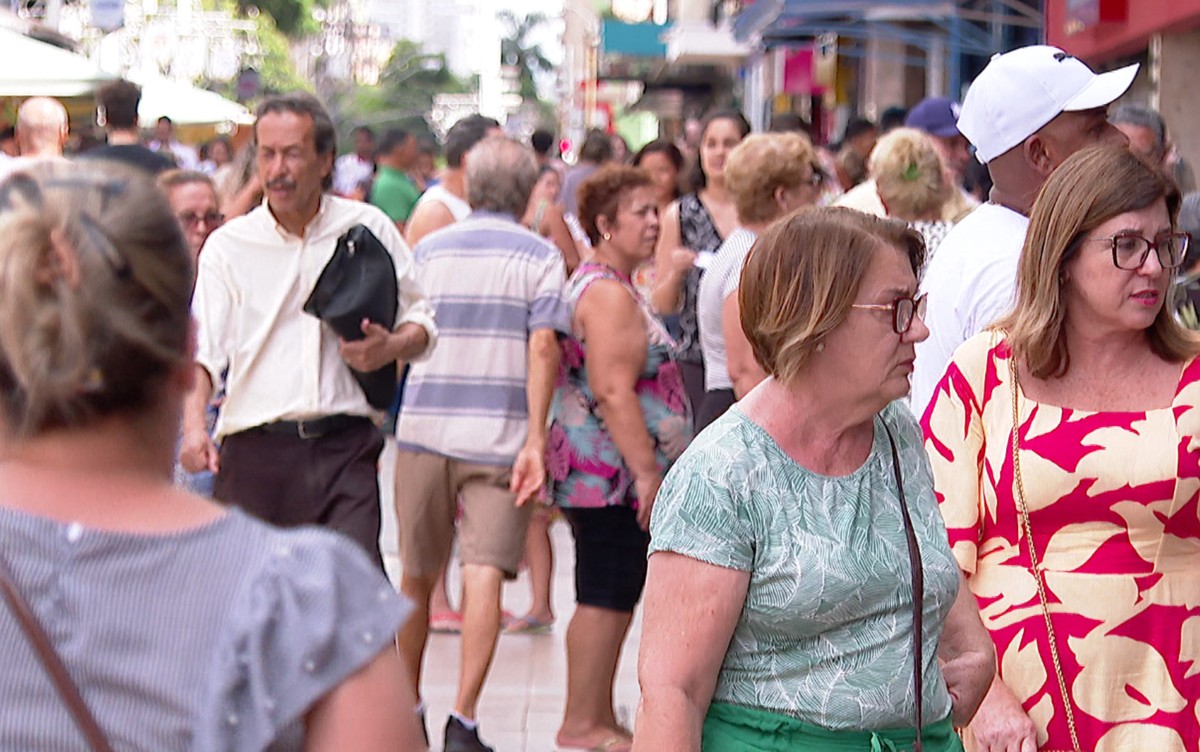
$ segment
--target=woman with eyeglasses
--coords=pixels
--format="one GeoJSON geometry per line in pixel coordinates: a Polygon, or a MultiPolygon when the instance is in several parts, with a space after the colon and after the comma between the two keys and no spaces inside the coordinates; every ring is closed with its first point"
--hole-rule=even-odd
{"type": "Polygon", "coordinates": [[[164,191],[171,209],[179,221],[193,256],[197,258],[208,236],[224,223],[224,216],[219,209],[218,198],[213,179],[201,172],[189,170],[169,170],[159,175],[156,182],[159,188],[164,191]]]}
{"type": "Polygon", "coordinates": [[[808,138],[798,133],[770,133],[749,135],[730,152],[725,169],[725,181],[737,209],[738,225],[722,243],[700,282],[697,298],[697,319],[704,366],[705,393],[697,409],[696,422],[697,430],[703,429],[766,376],[755,361],[748,341],[741,330],[740,313],[736,294],[744,261],[756,239],[772,221],[800,207],[814,204],[819,197],[823,175],[815,166],[816,155],[808,138]]]}
{"type": "Polygon", "coordinates": [[[1175,228],[1179,194],[1160,172],[1119,145],[1081,150],[1064,162],[1045,183],[1033,207],[1018,274],[1014,311],[958,348],[923,418],[926,444],[951,545],[996,646],[999,670],[968,734],[968,745],[977,750],[1194,750],[1200,747],[1200,368],[1200,338],[1177,323],[1169,304],[1173,273],[1189,247],[1189,237],[1175,228]]]}
{"type": "Polygon", "coordinates": [[[954,727],[969,721],[993,674],[993,650],[947,544],[917,421],[898,400],[907,395],[915,342],[927,336],[915,277],[925,250],[919,235],[902,222],[836,208],[799,211],[769,226],[748,256],[738,292],[743,329],[767,378],[696,438],[664,479],[653,515],[639,672],[642,695],[633,747],[640,752],[677,748],[710,752],[911,749],[919,736],[925,752],[961,750],[954,727]]]}
{"type": "Polygon", "coordinates": [[[45,752],[56,750],[413,750],[424,749],[405,672],[393,645],[409,608],[359,546],[335,534],[313,528],[283,531],[173,486],[171,470],[182,405],[194,378],[195,331],[189,308],[195,267],[181,229],[165,199],[143,172],[113,163],[93,162],[34,166],[0,182],[0,586],[0,738],[5,749],[45,752]]]}

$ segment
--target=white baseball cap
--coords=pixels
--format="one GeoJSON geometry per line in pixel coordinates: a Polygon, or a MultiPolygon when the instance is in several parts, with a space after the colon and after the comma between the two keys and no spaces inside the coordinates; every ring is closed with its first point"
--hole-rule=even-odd
{"type": "Polygon", "coordinates": [[[1097,75],[1082,61],[1053,46],[1034,45],[995,55],[971,85],[964,99],[957,125],[960,132],[975,146],[977,158],[984,164],[1015,147],[1063,112],[1088,110],[1107,105],[1122,95],[1130,86],[1139,69],[1138,63],[1097,75]]]}

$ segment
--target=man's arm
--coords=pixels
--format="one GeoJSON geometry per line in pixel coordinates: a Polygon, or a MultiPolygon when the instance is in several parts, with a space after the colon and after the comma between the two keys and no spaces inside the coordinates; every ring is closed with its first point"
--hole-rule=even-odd
{"type": "Polygon", "coordinates": [[[547,423],[561,356],[558,340],[558,332],[551,328],[538,328],[531,333],[528,344],[527,390],[528,416],[528,430],[526,442],[518,454],[513,466],[510,490],[518,495],[515,501],[517,507],[536,497],[544,485],[547,423]]]}

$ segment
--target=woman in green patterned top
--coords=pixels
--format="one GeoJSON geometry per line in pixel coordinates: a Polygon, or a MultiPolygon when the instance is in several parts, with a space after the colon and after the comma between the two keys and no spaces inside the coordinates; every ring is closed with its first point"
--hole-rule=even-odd
{"type": "Polygon", "coordinates": [[[952,727],[969,721],[988,687],[995,663],[992,647],[950,551],[917,421],[899,401],[908,392],[916,342],[928,336],[915,276],[925,250],[919,236],[903,223],[843,209],[801,211],[775,223],[751,249],[738,292],[744,330],[768,378],[697,438],[665,478],[654,510],[639,671],[642,694],[634,750],[772,751],[777,750],[909,750],[916,743],[916,703],[921,703],[925,752],[962,750],[952,727]],[[902,504],[906,503],[923,570],[921,697],[916,696],[913,581],[902,504]],[[904,494],[897,489],[893,442],[904,494]]]}

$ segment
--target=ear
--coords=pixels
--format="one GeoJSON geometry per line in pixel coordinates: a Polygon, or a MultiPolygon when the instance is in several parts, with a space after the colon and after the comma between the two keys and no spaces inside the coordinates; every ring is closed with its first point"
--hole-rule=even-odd
{"type": "Polygon", "coordinates": [[[595,221],[597,230],[601,236],[611,234],[614,224],[609,217],[598,215],[595,221]]]}
{"type": "Polygon", "coordinates": [[[786,210],[788,205],[787,202],[787,188],[784,186],[777,186],[773,192],[773,197],[775,202],[781,211],[786,210]]]}
{"type": "Polygon", "coordinates": [[[336,152],[332,151],[325,154],[321,155],[322,163],[322,177],[325,178],[332,175],[334,164],[336,157],[336,152]]]}
{"type": "Polygon", "coordinates": [[[1025,140],[1021,147],[1027,163],[1035,171],[1043,177],[1048,177],[1055,168],[1055,162],[1049,150],[1049,146],[1043,137],[1038,134],[1034,134],[1025,140]]]}
{"type": "Polygon", "coordinates": [[[61,229],[56,229],[51,232],[49,246],[45,249],[35,274],[37,282],[46,286],[50,286],[62,280],[72,289],[78,288],[80,281],[80,272],[77,257],[75,251],[68,242],[64,233],[61,229]]]}

